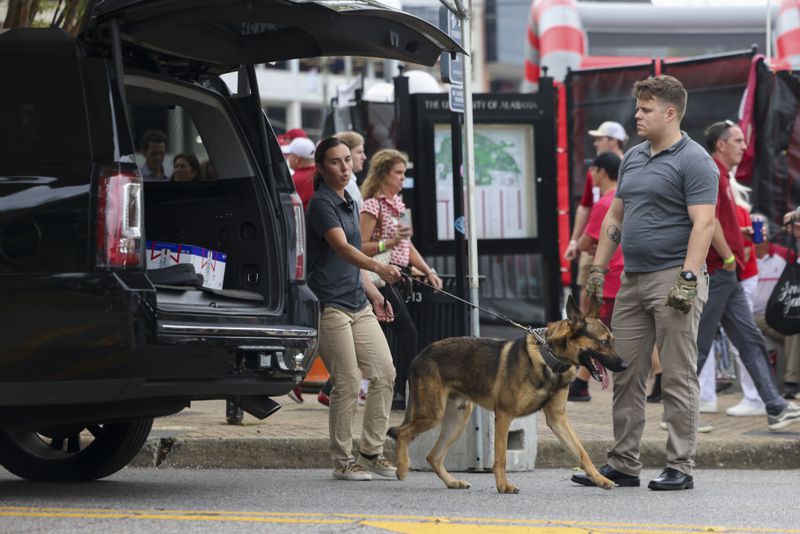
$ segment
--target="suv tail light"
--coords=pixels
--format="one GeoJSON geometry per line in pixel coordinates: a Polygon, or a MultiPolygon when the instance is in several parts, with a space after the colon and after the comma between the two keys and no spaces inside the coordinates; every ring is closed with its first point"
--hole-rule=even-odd
{"type": "Polygon", "coordinates": [[[295,224],[294,226],[295,234],[295,256],[293,264],[290,262],[290,278],[293,280],[303,280],[305,277],[305,243],[306,237],[304,217],[304,211],[302,201],[297,193],[292,193],[290,196],[292,204],[295,224]]]}
{"type": "Polygon", "coordinates": [[[97,211],[97,267],[136,267],[142,265],[142,238],[143,234],[142,215],[142,183],[138,173],[115,168],[103,168],[99,177],[97,211]]]}

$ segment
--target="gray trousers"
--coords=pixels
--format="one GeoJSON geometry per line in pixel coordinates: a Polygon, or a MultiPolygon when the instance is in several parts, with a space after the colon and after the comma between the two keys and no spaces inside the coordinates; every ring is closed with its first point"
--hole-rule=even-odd
{"type": "Polygon", "coordinates": [[[718,327],[721,323],[732,343],[739,353],[742,362],[752,378],[756,388],[769,413],[776,414],[783,410],[787,404],[780,396],[768,362],[768,354],[763,336],[757,326],[735,272],[719,269],[710,276],[709,293],[708,301],[703,309],[699,325],[697,342],[698,352],[698,374],[706,360],[718,327]]]}

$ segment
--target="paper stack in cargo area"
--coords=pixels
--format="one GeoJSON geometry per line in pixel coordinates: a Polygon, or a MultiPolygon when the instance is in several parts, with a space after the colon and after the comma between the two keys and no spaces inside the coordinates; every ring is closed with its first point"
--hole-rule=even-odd
{"type": "Polygon", "coordinates": [[[203,287],[214,289],[222,289],[227,258],[225,253],[192,245],[152,240],[146,240],[147,250],[147,269],[158,269],[180,264],[189,263],[194,266],[195,272],[203,276],[203,287]]]}

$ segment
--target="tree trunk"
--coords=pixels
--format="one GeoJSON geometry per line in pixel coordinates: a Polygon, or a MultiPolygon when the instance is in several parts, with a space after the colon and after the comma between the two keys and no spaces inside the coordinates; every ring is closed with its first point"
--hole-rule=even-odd
{"type": "Polygon", "coordinates": [[[39,8],[39,0],[9,0],[9,5],[5,21],[3,25],[4,28],[27,27],[31,26],[39,8]]]}
{"type": "Polygon", "coordinates": [[[64,11],[62,27],[68,35],[75,36],[80,28],[80,24],[87,6],[87,0],[66,0],[64,11]]]}

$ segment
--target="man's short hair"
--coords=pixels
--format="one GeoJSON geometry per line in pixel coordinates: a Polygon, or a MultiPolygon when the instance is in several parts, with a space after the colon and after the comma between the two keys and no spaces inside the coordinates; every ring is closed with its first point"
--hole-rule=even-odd
{"type": "Polygon", "coordinates": [[[707,151],[712,155],[716,150],[716,145],[719,140],[727,140],[730,136],[730,129],[737,124],[730,120],[725,120],[723,121],[716,122],[707,127],[704,132],[705,136],[705,143],[707,151]]]}
{"type": "Polygon", "coordinates": [[[677,79],[668,75],[661,75],[636,82],[633,87],[632,94],[636,99],[643,100],[658,99],[674,107],[677,113],[679,122],[683,117],[686,111],[687,99],[687,93],[681,82],[677,79]]]}
{"type": "Polygon", "coordinates": [[[610,179],[614,181],[618,180],[618,174],[621,161],[620,157],[612,152],[605,152],[598,155],[593,161],[591,166],[596,168],[605,170],[610,179]]]}
{"type": "Polygon", "coordinates": [[[142,136],[140,142],[140,148],[143,153],[147,151],[151,143],[156,144],[164,143],[166,147],[167,141],[167,137],[165,133],[159,130],[153,129],[145,131],[142,136]]]}
{"type": "Polygon", "coordinates": [[[344,132],[339,132],[333,135],[344,143],[351,150],[365,143],[364,137],[360,134],[356,132],[352,131],[342,131],[344,132]]]}

